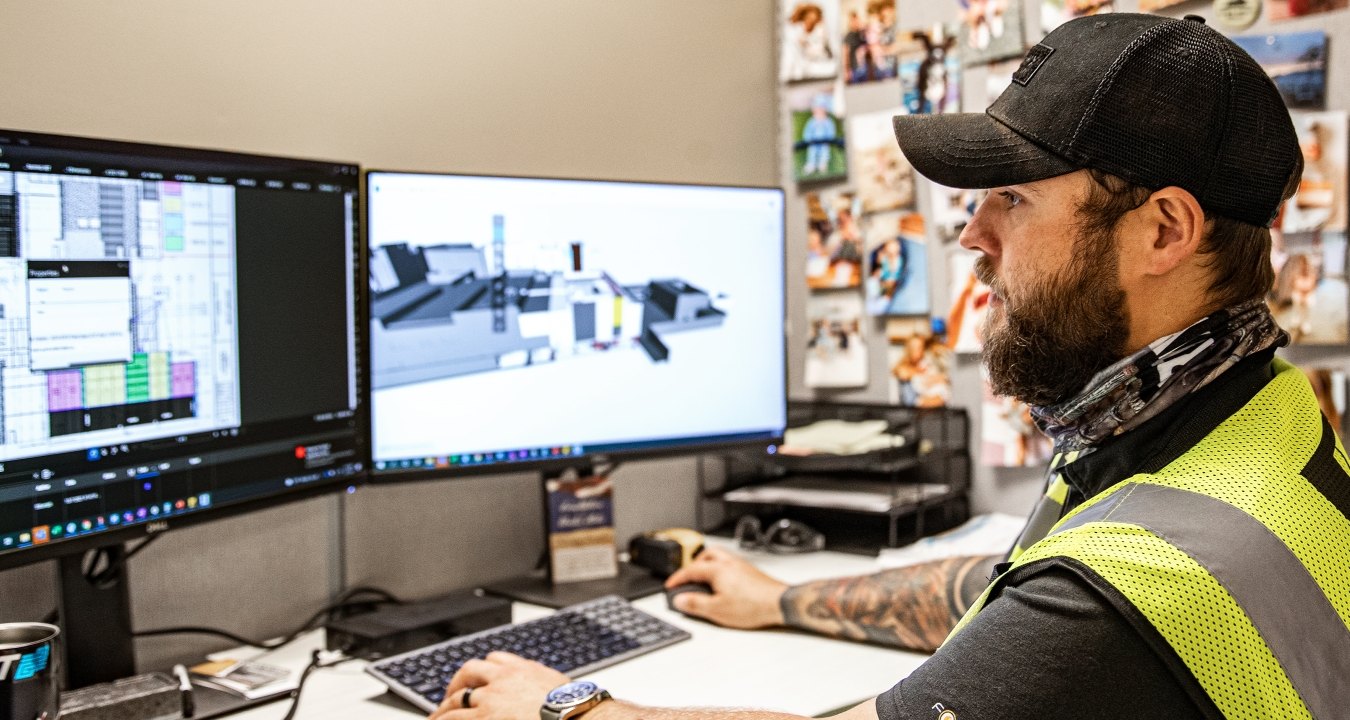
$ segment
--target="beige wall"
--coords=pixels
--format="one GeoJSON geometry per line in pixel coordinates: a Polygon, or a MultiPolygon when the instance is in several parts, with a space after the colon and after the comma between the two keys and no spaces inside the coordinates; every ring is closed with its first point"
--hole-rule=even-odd
{"type": "Polygon", "coordinates": [[[5,0],[6,41],[0,48],[6,91],[0,119],[7,127],[360,161],[366,167],[757,184],[774,183],[772,121],[773,38],[763,30],[772,15],[766,0],[605,1],[388,0],[381,2],[322,2],[315,0],[127,0],[122,2],[5,0]]]}
{"type": "MultiPolygon", "coordinates": [[[[0,63],[5,78],[0,127],[347,160],[378,168],[766,185],[776,181],[773,4],[768,0],[525,0],[402,0],[375,2],[296,0],[122,0],[5,0],[0,63]]],[[[323,604],[343,583],[375,583],[417,598],[522,572],[533,566],[543,545],[537,477],[510,475],[361,490],[169,533],[131,562],[135,627],[204,623],[259,637],[282,633],[323,604]]],[[[692,458],[625,465],[615,477],[619,537],[653,526],[693,524],[696,461],[692,458]]],[[[50,563],[0,574],[0,620],[32,619],[54,607],[50,563]]],[[[153,667],[229,643],[177,637],[140,643],[142,666],[153,667]]]]}

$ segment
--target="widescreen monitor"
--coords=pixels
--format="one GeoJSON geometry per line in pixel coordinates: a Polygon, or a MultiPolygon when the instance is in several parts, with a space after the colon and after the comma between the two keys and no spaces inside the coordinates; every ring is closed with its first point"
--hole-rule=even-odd
{"type": "Polygon", "coordinates": [[[368,465],[362,376],[364,276],[358,229],[359,168],[351,164],[287,159],[0,130],[0,568],[161,531],[180,524],[261,507],[351,484],[368,465]]]}
{"type": "Polygon", "coordinates": [[[784,197],[779,189],[388,172],[370,171],[366,179],[369,253],[373,479],[524,469],[724,447],[772,444],[785,430],[784,197]]]}

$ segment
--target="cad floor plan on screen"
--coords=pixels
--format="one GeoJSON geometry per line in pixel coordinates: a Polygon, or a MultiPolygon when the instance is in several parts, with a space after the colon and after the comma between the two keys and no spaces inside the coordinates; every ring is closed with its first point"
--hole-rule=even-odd
{"type": "Polygon", "coordinates": [[[238,426],[239,404],[235,286],[234,187],[219,185],[0,171],[0,461],[25,456],[38,444],[58,452],[238,426]]]}

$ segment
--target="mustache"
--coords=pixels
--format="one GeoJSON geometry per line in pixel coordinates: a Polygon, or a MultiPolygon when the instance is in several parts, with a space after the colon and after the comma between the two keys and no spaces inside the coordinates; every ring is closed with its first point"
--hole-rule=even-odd
{"type": "Polygon", "coordinates": [[[993,263],[988,256],[982,254],[976,261],[974,268],[974,273],[979,281],[990,288],[992,292],[1002,298],[1006,299],[1006,294],[993,269],[993,263]]]}

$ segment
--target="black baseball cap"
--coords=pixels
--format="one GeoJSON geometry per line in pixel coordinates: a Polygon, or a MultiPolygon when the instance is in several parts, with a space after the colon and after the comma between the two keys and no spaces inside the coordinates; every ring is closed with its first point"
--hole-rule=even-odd
{"type": "Polygon", "coordinates": [[[1031,182],[1093,167],[1151,189],[1177,185],[1193,194],[1206,212],[1258,226],[1270,226],[1278,212],[1291,179],[1302,170],[1302,157],[1292,120],[1275,85],[1257,63],[1238,46],[1193,15],[1181,20],[1145,14],[1115,13],[1078,18],[1061,25],[1027,53],[1007,90],[983,113],[894,116],[893,125],[901,149],[918,172],[943,185],[962,188],[986,188],[1031,182]]]}

